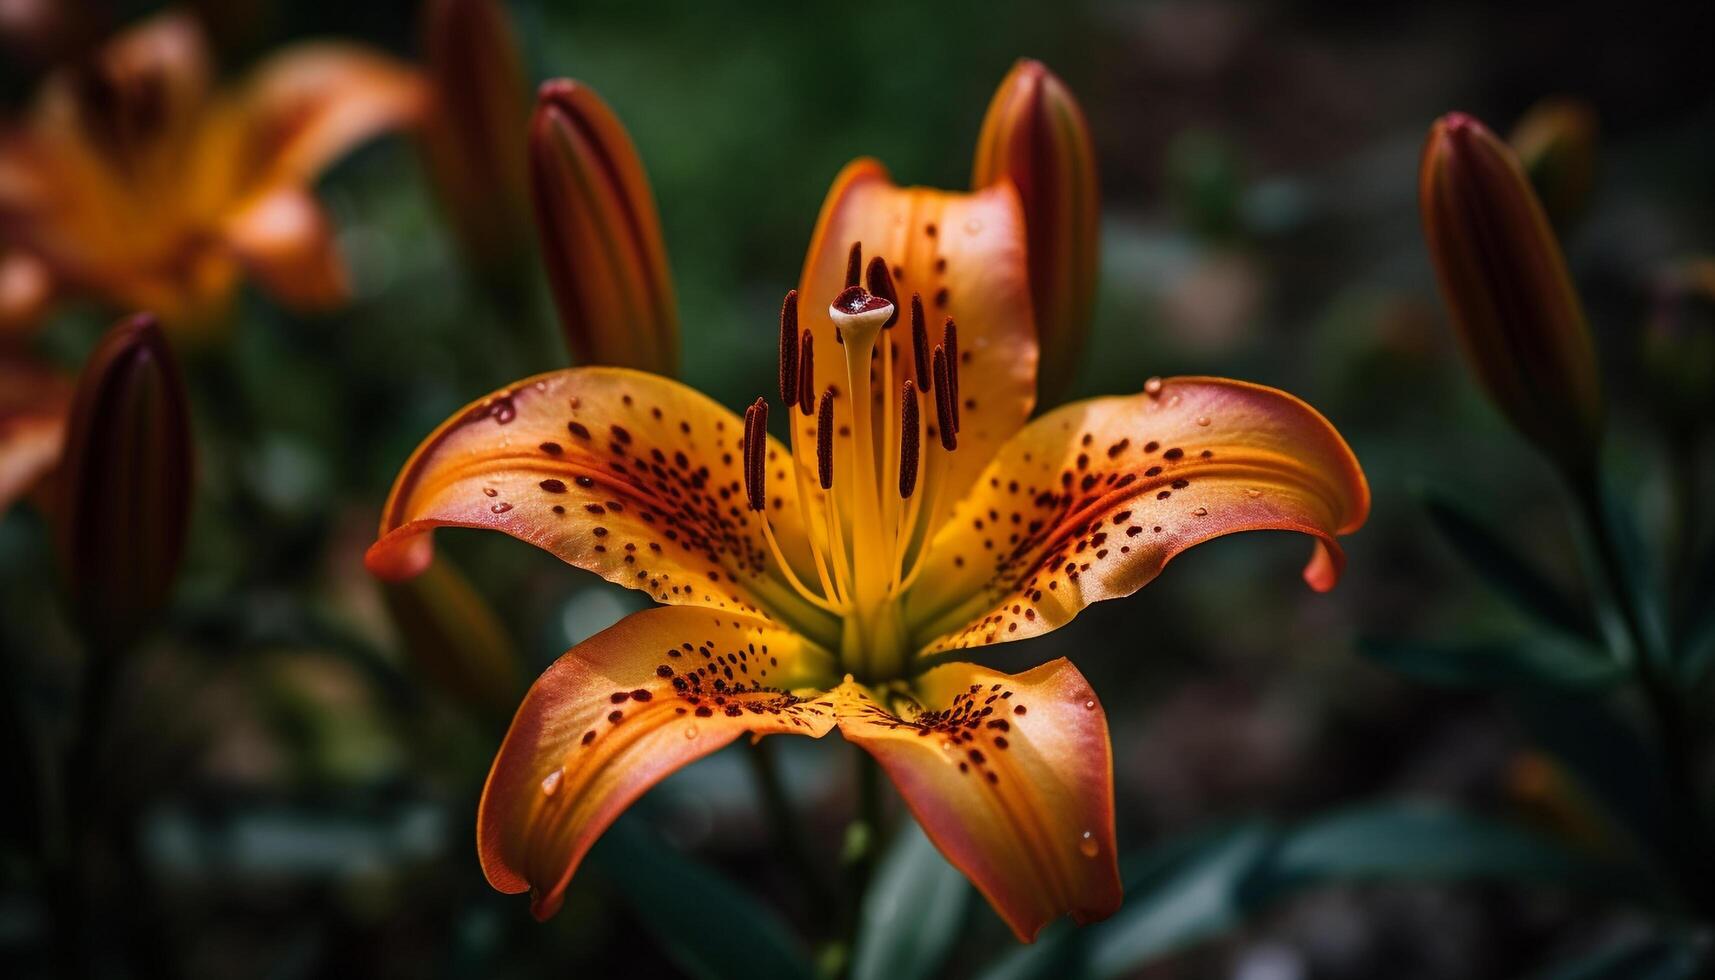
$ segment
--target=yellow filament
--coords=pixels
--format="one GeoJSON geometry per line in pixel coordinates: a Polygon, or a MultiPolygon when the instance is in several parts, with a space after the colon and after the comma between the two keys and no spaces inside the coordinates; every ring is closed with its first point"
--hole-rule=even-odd
{"type": "Polygon", "coordinates": [[[777,563],[793,588],[810,603],[830,613],[838,615],[845,610],[808,589],[798,577],[784,555],[771,528],[771,524],[765,510],[762,514],[761,526],[766,540],[777,563]]]}

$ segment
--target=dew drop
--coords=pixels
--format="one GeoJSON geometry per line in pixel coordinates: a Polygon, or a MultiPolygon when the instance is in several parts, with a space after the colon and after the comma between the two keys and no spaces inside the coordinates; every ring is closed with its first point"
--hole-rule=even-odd
{"type": "Polygon", "coordinates": [[[976,235],[981,232],[983,228],[983,224],[980,219],[973,217],[966,220],[964,227],[968,234],[976,235]]]}
{"type": "Polygon", "coordinates": [[[1212,423],[1208,416],[1199,416],[1196,420],[1196,424],[1199,426],[1206,427],[1212,423]]]}
{"type": "Polygon", "coordinates": [[[1084,857],[1092,859],[1098,856],[1100,852],[1100,845],[1094,838],[1092,831],[1085,830],[1081,835],[1079,843],[1079,851],[1084,857]]]}
{"type": "Polygon", "coordinates": [[[1247,496],[1252,499],[1260,498],[1263,492],[1259,489],[1255,488],[1247,488],[1245,492],[1247,496]]]}
{"type": "Polygon", "coordinates": [[[1181,395],[1175,394],[1169,398],[1167,403],[1170,408],[1178,405],[1181,399],[1181,395]]]}
{"type": "Polygon", "coordinates": [[[694,724],[687,724],[683,730],[684,737],[688,740],[697,738],[698,733],[698,727],[694,724]]]}
{"type": "Polygon", "coordinates": [[[563,769],[556,768],[541,781],[541,790],[544,796],[553,796],[557,791],[563,779],[563,769]]]}
{"type": "Polygon", "coordinates": [[[1203,507],[1198,507],[1193,512],[1194,515],[1199,517],[1208,515],[1207,509],[1203,507]]]}
{"type": "Polygon", "coordinates": [[[1151,377],[1145,383],[1144,388],[1144,392],[1152,398],[1158,397],[1162,389],[1163,385],[1161,378],[1157,377],[1151,377]]]}
{"type": "Polygon", "coordinates": [[[491,498],[495,497],[498,493],[497,489],[491,487],[487,487],[482,491],[485,495],[491,498]]]}
{"type": "Polygon", "coordinates": [[[1093,710],[1096,706],[1096,701],[1092,699],[1087,699],[1083,705],[1086,710],[1093,710]]]}
{"type": "Polygon", "coordinates": [[[491,506],[491,512],[495,514],[502,514],[511,510],[513,505],[508,502],[500,502],[491,506]]]}

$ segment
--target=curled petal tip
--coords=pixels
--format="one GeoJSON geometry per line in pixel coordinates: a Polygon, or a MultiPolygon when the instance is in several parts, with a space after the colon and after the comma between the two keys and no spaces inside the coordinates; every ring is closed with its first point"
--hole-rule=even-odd
{"type": "Polygon", "coordinates": [[[1087,336],[1099,267],[1099,190],[1094,151],[1085,116],[1069,88],[1040,62],[1021,58],[1005,78],[992,99],[979,136],[973,171],[973,187],[981,188],[1006,179],[1016,188],[1027,226],[1030,285],[1041,354],[1039,386],[1046,397],[1061,393],[1075,376],[1087,336]]]}
{"type": "Polygon", "coordinates": [[[622,365],[669,375],[677,369],[678,321],[670,274],[653,196],[632,139],[609,107],[588,87],[563,78],[542,84],[530,126],[529,169],[543,259],[569,347],[579,363],[622,365]]]}

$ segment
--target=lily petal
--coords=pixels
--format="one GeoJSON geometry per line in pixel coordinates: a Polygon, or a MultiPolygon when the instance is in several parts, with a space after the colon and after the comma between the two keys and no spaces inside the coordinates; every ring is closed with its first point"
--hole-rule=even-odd
{"type": "MultiPolygon", "coordinates": [[[[860,242],[865,260],[881,255],[888,263],[902,304],[908,307],[912,293],[922,297],[931,335],[939,339],[944,318],[953,317],[958,329],[958,391],[962,400],[957,451],[951,457],[943,501],[955,501],[998,448],[1024,424],[1034,404],[1038,352],[1030,295],[1024,221],[1015,189],[1006,182],[969,194],[896,186],[878,161],[860,158],[839,174],[822,208],[800,282],[800,323],[815,335],[815,391],[847,389],[846,373],[828,306],[844,285],[850,245],[860,242]]],[[[875,369],[872,391],[880,418],[882,399],[897,404],[903,380],[913,378],[920,392],[932,389],[931,379],[916,378],[911,334],[906,317],[882,335],[893,344],[894,390],[881,391],[882,371],[875,369]]],[[[814,445],[813,419],[794,416],[802,438],[814,445]]]]}
{"type": "MultiPolygon", "coordinates": [[[[627,368],[594,367],[563,370],[527,379],[467,406],[431,434],[402,469],[386,505],[379,538],[365,558],[371,572],[391,580],[420,573],[431,558],[429,531],[441,525],[499,530],[554,553],[563,560],[672,605],[693,605],[783,617],[818,637],[837,636],[837,623],[799,598],[779,575],[755,512],[747,509],[743,492],[742,421],[712,400],[679,382],[627,368]]],[[[787,450],[771,440],[768,450],[768,518],[788,559],[812,569],[787,450]]]]}
{"type": "Polygon", "coordinates": [[[1023,943],[1032,941],[1044,925],[1069,912],[1079,924],[1105,918],[1119,907],[1122,896],[1115,849],[1111,752],[1105,715],[1088,683],[1070,662],[1062,658],[1022,674],[1008,675],[969,663],[947,664],[922,674],[900,715],[882,705],[863,687],[849,680],[835,691],[841,734],[871,753],[889,774],[909,809],[947,859],[970,878],[1023,943]]]}
{"type": "Polygon", "coordinates": [[[484,872],[493,887],[507,893],[531,892],[533,915],[543,920],[558,910],[566,886],[589,847],[625,808],[668,774],[728,744],[743,733],[824,735],[834,722],[832,702],[812,689],[827,683],[831,660],[827,652],[764,620],[707,609],[672,607],[637,612],[567,652],[538,679],[523,701],[490,771],[478,813],[478,848],[484,872]]]}
{"type": "Polygon", "coordinates": [[[418,123],[430,102],[428,87],[419,74],[398,61],[352,45],[330,42],[303,43],[274,56],[257,70],[231,109],[240,126],[242,163],[236,186],[263,189],[283,184],[310,183],[321,170],[359,144],[385,131],[418,123]]]}
{"type": "Polygon", "coordinates": [[[14,358],[0,357],[0,515],[56,467],[61,455],[73,392],[72,380],[36,363],[14,358]]]}
{"type": "Polygon", "coordinates": [[[1190,377],[1151,382],[1143,394],[1077,402],[1037,419],[1002,450],[935,540],[922,581],[908,597],[907,615],[929,652],[1020,639],[1058,628],[1090,602],[1132,594],[1156,576],[1171,558],[1195,544],[1238,531],[1269,529],[1297,531],[1318,539],[1304,578],[1319,592],[1333,587],[1344,562],[1334,536],[1354,532],[1366,519],[1370,494],[1357,460],[1334,427],[1305,402],[1275,389],[1227,379],[1190,377]]]}
{"type": "Polygon", "coordinates": [[[257,198],[227,221],[225,228],[228,243],[249,271],[272,294],[294,307],[310,310],[327,309],[342,303],[349,294],[347,275],[334,238],[332,222],[315,198],[302,188],[284,187],[257,198]]]}

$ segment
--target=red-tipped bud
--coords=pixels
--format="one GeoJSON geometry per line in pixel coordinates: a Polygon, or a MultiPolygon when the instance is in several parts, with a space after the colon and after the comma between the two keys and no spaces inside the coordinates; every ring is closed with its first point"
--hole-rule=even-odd
{"type": "Polygon", "coordinates": [[[486,270],[500,272],[519,258],[530,233],[525,132],[530,113],[527,84],[513,27],[500,0],[431,0],[423,10],[422,41],[425,70],[435,102],[424,123],[424,149],[436,187],[465,251],[486,270]]]}
{"type": "Polygon", "coordinates": [[[1060,394],[1074,381],[1088,333],[1099,268],[1099,187],[1093,146],[1083,112],[1065,84],[1038,61],[1020,60],[1002,81],[991,102],[978,139],[972,185],[979,189],[1008,178],[1018,190],[1026,223],[1030,284],[1040,349],[1038,389],[1048,399],[1060,394]]]}
{"type": "Polygon", "coordinates": [[[1567,469],[1585,469],[1593,462],[1603,426],[1602,384],[1591,337],[1553,232],[1514,154],[1475,119],[1455,112],[1435,122],[1423,153],[1420,177],[1420,203],[1426,239],[1444,297],[1470,366],[1491,399],[1521,433],[1567,469]]]}
{"type": "Polygon", "coordinates": [[[542,85],[530,130],[530,174],[543,259],[567,341],[577,363],[624,365],[667,375],[676,373],[678,358],[678,316],[654,199],[637,153],[626,131],[603,101],[589,87],[563,78],[542,85]]]}
{"type": "Polygon", "coordinates": [[[1545,211],[1556,228],[1564,230],[1584,212],[1595,185],[1598,127],[1596,114],[1588,104],[1565,98],[1550,98],[1537,103],[1516,123],[1509,140],[1532,184],[1545,211]]]}
{"type": "Polygon", "coordinates": [[[488,602],[444,555],[438,554],[423,573],[404,580],[383,582],[382,593],[411,666],[443,694],[483,717],[500,721],[508,718],[519,700],[523,680],[518,659],[506,629],[488,602]]]}
{"type": "Polygon", "coordinates": [[[178,366],[154,317],[141,314],[120,321],[101,341],[85,364],[74,397],[53,505],[63,575],[82,628],[99,644],[121,644],[130,639],[165,602],[183,554],[192,500],[193,460],[191,421],[178,366]]]}
{"type": "Polygon", "coordinates": [[[898,487],[901,499],[909,499],[915,490],[920,456],[921,433],[918,398],[913,380],[907,379],[902,385],[901,414],[901,432],[898,487]]]}

